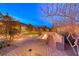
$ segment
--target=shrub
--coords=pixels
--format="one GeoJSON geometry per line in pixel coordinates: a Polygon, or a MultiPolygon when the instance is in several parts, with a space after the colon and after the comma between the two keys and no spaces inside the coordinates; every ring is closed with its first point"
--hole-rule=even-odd
{"type": "Polygon", "coordinates": [[[0,41],[0,49],[4,48],[8,46],[9,46],[11,45],[7,43],[9,42],[5,40],[1,40],[3,41],[0,41]]]}

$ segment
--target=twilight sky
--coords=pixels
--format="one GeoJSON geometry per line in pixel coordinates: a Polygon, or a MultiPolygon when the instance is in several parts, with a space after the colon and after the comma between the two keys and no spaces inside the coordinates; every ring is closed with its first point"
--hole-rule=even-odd
{"type": "Polygon", "coordinates": [[[41,12],[40,7],[41,4],[31,3],[24,3],[26,4],[22,3],[11,3],[13,4],[9,3],[11,4],[4,3],[2,4],[0,4],[0,12],[5,13],[3,14],[9,13],[9,15],[15,18],[21,22],[23,23],[35,25],[33,26],[43,26],[44,25],[48,27],[51,27],[51,25],[50,21],[45,19],[41,17],[41,13],[40,10],[41,12]]]}

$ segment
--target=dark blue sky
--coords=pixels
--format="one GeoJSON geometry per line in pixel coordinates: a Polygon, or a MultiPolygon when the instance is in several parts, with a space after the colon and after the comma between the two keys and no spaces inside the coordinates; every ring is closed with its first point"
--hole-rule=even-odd
{"type": "Polygon", "coordinates": [[[39,26],[46,25],[47,27],[51,27],[51,25],[50,21],[45,19],[41,17],[40,6],[42,4],[38,4],[34,3],[36,4],[32,3],[24,3],[26,4],[22,3],[15,3],[11,4],[3,3],[4,4],[0,4],[0,12],[4,13],[5,14],[8,12],[10,16],[14,17],[15,18],[21,22],[23,23],[35,25],[33,26],[39,26]]]}

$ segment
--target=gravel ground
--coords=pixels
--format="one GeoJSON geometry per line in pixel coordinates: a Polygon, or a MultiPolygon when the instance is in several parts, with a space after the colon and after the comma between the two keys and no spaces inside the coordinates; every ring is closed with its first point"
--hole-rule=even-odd
{"type": "Polygon", "coordinates": [[[65,55],[63,56],[67,55],[64,51],[60,52],[62,51],[59,51],[53,47],[54,48],[52,48],[44,43],[46,42],[44,41],[43,41],[39,39],[40,40],[30,40],[25,43],[26,42],[22,43],[21,44],[23,45],[19,45],[19,47],[13,50],[6,54],[4,55],[9,56],[28,56],[32,55],[32,56],[36,55],[41,56],[61,56],[65,55]],[[29,49],[32,49],[31,53],[30,51],[29,53],[29,49]]]}
{"type": "Polygon", "coordinates": [[[38,39],[34,38],[29,38],[27,39],[22,40],[24,41],[19,41],[17,44],[17,42],[12,45],[12,46],[5,48],[1,50],[0,51],[1,55],[6,56],[69,56],[67,55],[71,56],[74,55],[72,49],[71,51],[71,47],[70,50],[58,50],[54,44],[54,42],[50,43],[52,44],[47,45],[45,40],[38,39]],[[49,46],[50,45],[52,46],[49,46]]]}

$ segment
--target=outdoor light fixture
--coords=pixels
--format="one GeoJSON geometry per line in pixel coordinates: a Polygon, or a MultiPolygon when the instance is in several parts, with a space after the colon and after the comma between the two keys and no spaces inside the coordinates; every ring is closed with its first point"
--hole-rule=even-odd
{"type": "Polygon", "coordinates": [[[31,53],[32,49],[27,50],[30,52],[30,57],[31,55],[31,53]]]}

